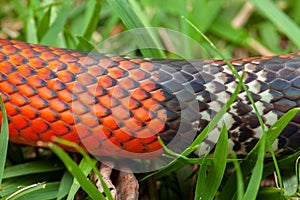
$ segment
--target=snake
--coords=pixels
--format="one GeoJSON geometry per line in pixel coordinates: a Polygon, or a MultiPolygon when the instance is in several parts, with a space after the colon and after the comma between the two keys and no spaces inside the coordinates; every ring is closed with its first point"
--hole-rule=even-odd
{"type": "MultiPolygon", "coordinates": [[[[86,52],[28,43],[15,40],[0,39],[0,91],[5,107],[9,124],[9,141],[16,143],[35,146],[41,142],[51,142],[53,137],[61,138],[75,143],[90,153],[95,155],[128,157],[161,151],[162,145],[158,139],[158,135],[166,145],[187,147],[197,137],[233,94],[238,84],[238,80],[223,60],[194,60],[149,58],[122,56],[86,52]]],[[[300,52],[282,55],[235,59],[229,60],[239,74],[244,74],[244,82],[261,116],[266,128],[270,128],[276,121],[291,109],[300,107],[300,52]]],[[[241,89],[236,99],[224,115],[223,120],[227,126],[229,150],[240,155],[247,155],[259,140],[263,132],[256,113],[245,90],[241,89]]],[[[300,148],[300,115],[298,113],[282,131],[272,146],[276,152],[297,152],[300,148]]],[[[221,128],[215,127],[201,145],[202,149],[214,148],[221,128]]],[[[68,147],[62,147],[69,151],[74,150],[68,147]]]]}

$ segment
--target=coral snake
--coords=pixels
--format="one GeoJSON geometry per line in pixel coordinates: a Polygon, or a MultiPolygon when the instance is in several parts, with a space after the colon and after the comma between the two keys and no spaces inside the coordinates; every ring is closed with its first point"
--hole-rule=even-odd
{"type": "MultiPolygon", "coordinates": [[[[9,122],[9,136],[11,142],[29,145],[36,145],[38,141],[48,142],[54,136],[75,142],[92,154],[99,155],[117,155],[121,157],[129,156],[125,152],[141,154],[161,150],[161,145],[156,138],[158,134],[166,144],[171,144],[174,139],[187,145],[197,136],[216,114],[233,93],[237,85],[237,80],[228,67],[223,61],[209,60],[182,60],[139,58],[96,54],[26,43],[20,41],[0,39],[0,92],[4,100],[9,122]]],[[[300,107],[300,53],[295,53],[277,56],[236,59],[229,60],[239,73],[244,73],[244,80],[267,128],[276,122],[284,113],[293,108],[300,107]]],[[[228,129],[230,149],[242,155],[250,151],[257,142],[262,133],[259,122],[245,91],[241,90],[237,98],[223,117],[228,129]]],[[[300,150],[300,117],[298,113],[282,132],[273,145],[274,150],[288,152],[300,150]]],[[[215,144],[220,129],[215,128],[205,141],[202,147],[206,148],[215,144]]]]}

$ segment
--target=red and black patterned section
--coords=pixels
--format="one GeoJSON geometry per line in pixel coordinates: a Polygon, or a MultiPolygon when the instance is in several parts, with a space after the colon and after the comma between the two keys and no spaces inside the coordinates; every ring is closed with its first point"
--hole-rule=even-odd
{"type": "MultiPolygon", "coordinates": [[[[0,40],[0,91],[4,100],[8,115],[10,134],[10,141],[30,145],[37,145],[38,141],[48,142],[54,136],[75,142],[83,147],[91,154],[105,156],[133,157],[133,155],[154,152],[161,153],[162,148],[157,139],[158,134],[171,149],[180,151],[187,147],[228,100],[237,85],[236,79],[223,61],[191,61],[160,59],[149,59],[95,54],[25,43],[12,40],[0,40]]],[[[246,72],[245,81],[260,112],[267,127],[269,127],[291,108],[300,107],[300,61],[298,53],[274,57],[249,58],[231,61],[240,73],[246,72]]],[[[244,91],[241,91],[237,100],[223,118],[229,130],[231,148],[239,154],[247,154],[262,134],[261,129],[254,111],[244,91]]],[[[283,132],[274,145],[274,149],[285,149],[298,150],[300,146],[300,116],[298,115],[283,132]]],[[[212,132],[198,150],[201,151],[214,146],[218,135],[218,126],[212,132]]]]}

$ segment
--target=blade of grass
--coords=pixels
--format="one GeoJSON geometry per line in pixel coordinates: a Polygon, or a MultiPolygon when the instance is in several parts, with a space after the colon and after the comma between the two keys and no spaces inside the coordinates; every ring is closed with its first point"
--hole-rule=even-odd
{"type": "Polygon", "coordinates": [[[273,125],[272,125],[268,131],[268,138],[270,143],[273,143],[275,140],[287,125],[296,115],[300,110],[300,108],[293,108],[286,113],[273,125]]]}
{"type": "Polygon", "coordinates": [[[245,200],[252,200],[256,199],[257,195],[260,185],[261,179],[262,181],[262,176],[264,164],[265,147],[265,139],[266,135],[265,135],[259,140],[261,141],[258,148],[258,155],[257,160],[252,172],[252,176],[251,177],[247,188],[243,198],[245,200]]]}
{"type": "Polygon", "coordinates": [[[87,39],[88,40],[90,40],[93,33],[96,29],[100,18],[100,13],[102,6],[103,1],[101,0],[97,0],[88,2],[86,10],[86,14],[84,22],[85,25],[86,23],[86,27],[84,28],[83,37],[87,39]]]}
{"type": "Polygon", "coordinates": [[[33,3],[31,3],[32,1],[29,2],[28,16],[27,16],[25,21],[26,27],[26,40],[27,42],[36,43],[38,42],[37,31],[34,16],[33,3]]]}
{"type": "Polygon", "coordinates": [[[29,200],[27,199],[34,200],[41,200],[39,199],[47,200],[54,199],[56,195],[58,186],[59,185],[58,182],[54,182],[50,183],[38,183],[27,186],[17,191],[5,199],[8,200],[29,200]]]}
{"type": "Polygon", "coordinates": [[[65,0],[62,5],[61,8],[58,13],[56,18],[52,24],[51,23],[50,27],[40,41],[40,44],[47,45],[53,45],[58,37],[59,33],[61,33],[63,30],[67,19],[70,12],[70,8],[72,4],[73,1],[71,0],[65,0]]]}
{"type": "Polygon", "coordinates": [[[66,171],[63,176],[60,182],[57,194],[56,196],[57,200],[61,200],[62,199],[69,193],[70,193],[71,190],[70,190],[73,180],[74,180],[71,174],[67,171],[66,171]]]}
{"type": "Polygon", "coordinates": [[[67,146],[71,147],[77,150],[83,157],[88,164],[93,167],[93,172],[96,174],[100,181],[103,188],[105,194],[109,200],[113,200],[113,198],[110,192],[110,190],[107,186],[102,177],[102,176],[99,171],[96,167],[94,163],[95,160],[90,158],[90,156],[85,153],[85,151],[76,144],[77,143],[72,142],[59,138],[53,138],[53,141],[57,142],[66,146],[67,146]]]}
{"type": "Polygon", "coordinates": [[[0,191],[1,189],[2,180],[4,176],[4,171],[6,159],[7,153],[8,142],[9,134],[8,125],[8,121],[6,112],[3,100],[1,94],[0,96],[1,110],[2,120],[1,124],[0,143],[0,156],[1,154],[0,161],[0,191]]]}
{"type": "MultiPolygon", "coordinates": [[[[126,1],[122,0],[117,1],[115,0],[107,0],[107,1],[119,16],[124,23],[127,28],[130,29],[134,29],[141,28],[145,27],[145,26],[136,13],[129,5],[126,1]]],[[[146,29],[141,29],[143,30],[141,35],[134,31],[135,37],[137,41],[137,44],[141,45],[143,47],[155,47],[155,49],[141,49],[142,54],[147,57],[158,58],[165,57],[163,51],[159,50],[162,49],[162,48],[158,41],[152,32],[146,29]]]]}
{"type": "Polygon", "coordinates": [[[236,172],[237,180],[237,200],[241,200],[243,198],[244,194],[244,183],[243,176],[239,162],[237,159],[236,155],[234,153],[233,158],[234,158],[233,160],[234,168],[236,172]]]}
{"type": "Polygon", "coordinates": [[[37,31],[38,38],[40,41],[42,37],[43,38],[50,26],[50,19],[52,6],[50,5],[47,9],[42,16],[40,21],[37,27],[38,33],[37,31]]]}
{"type": "Polygon", "coordinates": [[[299,194],[300,191],[300,161],[299,163],[300,159],[300,156],[299,156],[296,161],[295,163],[295,167],[297,182],[297,188],[299,194]]]}
{"type": "Polygon", "coordinates": [[[296,21],[296,24],[299,24],[300,20],[300,12],[299,14],[300,1],[295,1],[293,5],[292,3],[292,8],[290,13],[291,15],[291,20],[292,18],[295,23],[296,21]]]}
{"type": "Polygon", "coordinates": [[[194,200],[198,200],[199,199],[204,195],[204,191],[206,182],[206,170],[207,168],[209,151],[207,151],[203,158],[203,160],[198,171],[197,182],[196,181],[195,193],[194,200]]]}
{"type": "Polygon", "coordinates": [[[32,192],[36,191],[45,187],[45,183],[36,183],[38,184],[33,184],[25,187],[15,192],[6,198],[6,200],[13,200],[18,199],[27,194],[31,192],[32,192]]]}
{"type": "MultiPolygon", "coordinates": [[[[78,44],[78,42],[75,36],[76,35],[72,33],[68,30],[65,30],[64,33],[63,37],[67,47],[71,49],[75,49],[75,48],[78,44]]],[[[83,50],[79,48],[79,49],[76,50],[83,50]]]]}
{"type": "Polygon", "coordinates": [[[52,143],[50,143],[49,146],[54,153],[60,158],[65,165],[69,172],[77,179],[81,186],[84,191],[86,191],[89,196],[93,199],[102,199],[104,200],[105,198],[102,193],[100,193],[92,182],[88,180],[86,176],[83,173],[74,161],[70,158],[68,154],[59,147],[56,145],[52,143]]]}
{"type": "MultiPolygon", "coordinates": [[[[137,34],[138,37],[141,37],[146,39],[147,43],[141,43],[143,44],[147,44],[151,45],[155,47],[155,49],[149,49],[149,52],[152,54],[158,54],[151,56],[159,57],[157,56],[164,57],[165,57],[165,55],[161,49],[163,49],[161,44],[160,41],[157,36],[153,31],[145,29],[145,36],[140,36],[137,34]]],[[[128,2],[130,6],[135,13],[137,17],[136,19],[138,19],[141,21],[142,27],[151,27],[151,24],[146,15],[146,12],[140,7],[142,6],[140,2],[135,0],[128,0],[128,2]]],[[[136,28],[140,28],[141,27],[136,27],[136,28]]],[[[145,42],[144,39],[143,42],[145,42]]],[[[146,55],[145,55],[143,56],[148,56],[146,55]]]]}
{"type": "Polygon", "coordinates": [[[242,29],[235,28],[227,21],[223,19],[217,19],[214,24],[210,27],[211,31],[216,34],[223,38],[225,38],[230,41],[237,44],[242,45],[246,47],[250,47],[247,42],[249,39],[249,33],[245,31],[242,29]]]}
{"type": "Polygon", "coordinates": [[[280,41],[280,36],[275,26],[269,22],[265,22],[265,23],[260,24],[259,29],[260,34],[262,39],[261,40],[268,48],[276,54],[281,54],[286,53],[288,52],[283,51],[278,41],[280,41]]]}
{"type": "Polygon", "coordinates": [[[251,1],[261,14],[267,18],[271,21],[287,36],[288,36],[291,41],[296,45],[299,50],[300,46],[300,42],[298,37],[300,34],[300,30],[296,24],[283,12],[279,9],[277,7],[273,1],[267,0],[262,1],[260,0],[251,0],[251,1]]]}
{"type": "Polygon", "coordinates": [[[280,192],[277,188],[273,187],[262,187],[259,192],[257,198],[259,200],[280,200],[289,199],[285,197],[282,197],[280,192]]]}
{"type": "Polygon", "coordinates": [[[192,14],[192,18],[191,20],[197,27],[200,31],[201,30],[204,34],[208,28],[213,24],[213,22],[218,16],[219,11],[222,9],[223,5],[225,2],[225,0],[220,0],[218,1],[195,1],[191,14],[192,14]]]}
{"type": "Polygon", "coordinates": [[[59,183],[57,182],[49,182],[51,183],[46,183],[44,187],[38,190],[33,191],[27,194],[22,197],[17,199],[18,200],[29,200],[27,199],[34,200],[52,200],[56,198],[57,190],[58,192],[59,183]]]}
{"type": "Polygon", "coordinates": [[[5,179],[2,184],[3,189],[4,190],[0,191],[0,197],[8,196],[20,189],[20,188],[34,184],[43,182],[52,183],[54,180],[56,183],[57,178],[61,177],[62,176],[62,172],[60,171],[56,171],[58,172],[52,172],[40,173],[36,175],[30,175],[20,176],[16,178],[5,179]]]}
{"type": "Polygon", "coordinates": [[[118,1],[114,0],[108,0],[108,2],[111,6],[116,12],[124,23],[129,29],[144,27],[144,25],[137,16],[135,12],[134,12],[126,1],[122,0],[118,1]]]}
{"type": "Polygon", "coordinates": [[[88,51],[92,51],[95,47],[85,38],[83,36],[75,35],[75,36],[78,40],[79,41],[77,47],[78,50],[88,51]]]}
{"type": "Polygon", "coordinates": [[[225,171],[228,152],[228,134],[227,129],[225,124],[223,122],[223,125],[218,141],[216,145],[216,148],[214,152],[212,163],[207,176],[204,192],[202,198],[199,199],[204,199],[208,200],[213,199],[220,185],[225,171]]]}
{"type": "Polygon", "coordinates": [[[59,164],[57,159],[56,161],[52,159],[53,160],[42,160],[34,161],[26,163],[23,163],[16,165],[11,166],[6,168],[4,172],[3,178],[5,179],[10,178],[27,175],[32,174],[42,173],[47,172],[56,171],[64,169],[60,162],[59,164]]]}
{"type": "MultiPolygon", "coordinates": [[[[88,162],[87,162],[85,158],[83,158],[80,163],[79,166],[79,167],[85,176],[87,176],[91,171],[96,164],[97,161],[95,160],[92,161],[93,163],[92,167],[88,162]]],[[[80,184],[77,179],[74,179],[70,188],[70,191],[68,195],[67,200],[71,200],[74,199],[76,194],[80,187],[80,184]]]]}
{"type": "Polygon", "coordinates": [[[146,14],[142,9],[140,3],[135,0],[128,0],[129,5],[130,5],[135,12],[138,17],[138,18],[141,22],[144,25],[142,26],[151,27],[151,25],[150,21],[149,21],[147,16],[144,14],[146,14]]]}

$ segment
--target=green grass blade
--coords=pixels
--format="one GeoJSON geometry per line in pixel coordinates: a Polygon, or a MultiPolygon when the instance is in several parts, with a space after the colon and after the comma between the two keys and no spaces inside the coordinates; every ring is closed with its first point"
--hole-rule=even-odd
{"type": "Polygon", "coordinates": [[[87,51],[92,51],[95,47],[85,38],[82,36],[76,35],[74,36],[78,39],[79,43],[78,42],[77,48],[78,50],[87,51]]]}
{"type": "MultiPolygon", "coordinates": [[[[115,11],[117,13],[128,29],[134,29],[146,27],[143,23],[139,18],[135,12],[129,5],[125,0],[118,0],[120,1],[112,0],[107,0],[108,2],[115,11]]],[[[155,38],[156,38],[153,33],[152,33],[146,29],[144,29],[142,35],[136,34],[133,32],[137,41],[137,44],[141,45],[143,47],[155,47],[155,49],[141,49],[141,53],[142,52],[144,56],[149,57],[156,58],[165,57],[163,52],[159,49],[161,49],[161,45],[159,43],[155,38]]]]}
{"type": "Polygon", "coordinates": [[[94,1],[89,1],[87,6],[85,19],[83,23],[84,25],[85,23],[86,27],[84,27],[83,37],[87,39],[88,40],[90,40],[93,33],[96,29],[100,18],[100,13],[102,6],[102,0],[96,0],[94,1]]]}
{"type": "Polygon", "coordinates": [[[192,17],[191,21],[197,26],[197,28],[203,32],[207,32],[205,31],[212,25],[214,21],[218,16],[219,11],[222,9],[223,5],[225,2],[225,0],[220,0],[216,1],[195,1],[193,7],[193,8],[191,13],[192,17]]]}
{"type": "Polygon", "coordinates": [[[58,191],[56,196],[57,200],[60,200],[64,198],[70,191],[71,186],[74,179],[71,174],[67,171],[66,171],[63,176],[59,185],[58,191]]]}
{"type": "Polygon", "coordinates": [[[25,21],[26,31],[26,40],[27,42],[36,43],[38,42],[37,31],[34,16],[34,11],[31,2],[28,11],[28,16],[27,16],[25,21]]]}
{"type": "Polygon", "coordinates": [[[296,161],[295,166],[296,175],[297,181],[297,191],[300,192],[300,161],[299,163],[300,159],[300,156],[299,156],[296,161]]]}
{"type": "Polygon", "coordinates": [[[261,40],[266,46],[268,48],[273,52],[276,54],[279,54],[286,53],[288,52],[284,52],[280,46],[279,42],[277,41],[280,41],[280,36],[275,26],[272,24],[268,22],[264,23],[262,23],[259,27],[259,31],[262,39],[261,40]]]}
{"type": "Polygon", "coordinates": [[[274,187],[262,187],[260,190],[256,199],[261,200],[284,200],[289,198],[285,198],[281,196],[281,191],[274,187]]]}
{"type": "Polygon", "coordinates": [[[117,1],[115,0],[108,0],[108,2],[111,6],[116,12],[120,17],[121,19],[128,28],[131,29],[137,28],[144,27],[144,25],[137,16],[135,12],[134,12],[126,1],[122,0],[117,1]]]}
{"type": "Polygon", "coordinates": [[[197,200],[201,198],[204,194],[205,187],[206,181],[206,172],[208,161],[208,156],[209,152],[207,152],[203,158],[203,160],[198,171],[197,182],[196,181],[195,193],[194,200],[197,200]]]}
{"type": "MultiPolygon", "coordinates": [[[[87,160],[83,158],[80,163],[79,166],[79,167],[85,176],[87,176],[91,171],[96,164],[97,161],[95,160],[91,161],[93,162],[93,165],[91,165],[86,161],[87,160]]],[[[73,179],[72,185],[71,186],[70,191],[68,195],[67,199],[70,200],[74,199],[76,194],[78,191],[80,187],[80,184],[77,179],[73,179]]]]}
{"type": "MultiPolygon", "coordinates": [[[[20,189],[24,187],[38,183],[47,182],[45,183],[50,183],[57,180],[56,178],[58,178],[62,176],[62,171],[59,171],[55,172],[50,172],[42,173],[34,175],[30,175],[20,176],[16,178],[5,179],[2,184],[3,189],[4,190],[0,191],[0,197],[6,197],[14,193],[20,189]]],[[[55,194],[53,198],[55,198],[56,195],[55,194]]]]}
{"type": "Polygon", "coordinates": [[[140,3],[135,0],[128,0],[128,3],[130,3],[130,5],[135,12],[141,22],[144,26],[149,27],[151,26],[151,24],[141,7],[140,3]]]}
{"type": "Polygon", "coordinates": [[[215,149],[211,166],[208,173],[203,196],[201,199],[205,199],[208,200],[213,199],[221,183],[225,171],[228,152],[228,134],[225,123],[223,124],[218,141],[216,145],[216,149],[215,149]]]}
{"type": "Polygon", "coordinates": [[[59,184],[57,182],[54,182],[50,183],[38,183],[27,186],[17,191],[8,197],[6,197],[6,200],[29,200],[27,199],[34,200],[42,200],[40,199],[47,200],[54,199],[56,195],[58,187],[59,184]]]}
{"type": "Polygon", "coordinates": [[[21,176],[32,174],[42,173],[46,172],[57,171],[64,169],[64,168],[61,164],[54,160],[37,160],[39,161],[34,161],[26,163],[22,163],[17,165],[15,165],[8,167],[5,169],[3,178],[8,179],[6,178],[11,178],[21,176]]]}
{"type": "Polygon", "coordinates": [[[39,40],[42,38],[43,38],[50,26],[50,19],[52,6],[49,6],[42,16],[40,21],[37,27],[38,32],[37,32],[39,40]]]}
{"type": "Polygon", "coordinates": [[[211,27],[211,31],[216,34],[223,38],[224,38],[234,43],[248,47],[249,47],[248,43],[247,43],[249,40],[249,33],[241,29],[234,28],[229,22],[224,19],[217,19],[213,25],[211,27]]]}
{"type": "Polygon", "coordinates": [[[2,180],[4,176],[4,171],[6,159],[7,153],[8,142],[9,134],[8,125],[8,121],[6,112],[3,100],[1,95],[0,94],[1,111],[2,117],[0,139],[0,156],[1,154],[0,161],[0,189],[1,191],[1,186],[2,180]]]}
{"type": "Polygon", "coordinates": [[[277,121],[274,125],[272,125],[268,131],[268,139],[271,144],[273,143],[283,130],[288,124],[296,115],[300,110],[300,108],[293,108],[286,113],[278,120],[277,121]]]}
{"type": "Polygon", "coordinates": [[[289,38],[298,48],[299,50],[300,46],[300,41],[298,36],[300,35],[300,30],[298,26],[283,12],[279,9],[277,7],[274,2],[273,2],[269,0],[262,0],[264,1],[258,0],[252,0],[252,2],[257,9],[259,10],[262,15],[266,17],[276,25],[285,35],[289,37],[289,38]]]}
{"type": "Polygon", "coordinates": [[[70,8],[72,4],[73,1],[71,0],[66,0],[62,2],[64,3],[63,4],[54,22],[52,23],[47,31],[43,37],[40,41],[40,44],[47,45],[53,45],[58,37],[59,33],[61,33],[63,30],[67,19],[70,12],[70,8]]]}
{"type": "Polygon", "coordinates": [[[6,198],[6,200],[16,200],[21,198],[25,195],[29,193],[34,192],[38,190],[43,189],[45,187],[45,183],[38,183],[36,184],[30,185],[23,188],[22,188],[6,198]]]}
{"type": "Polygon", "coordinates": [[[258,151],[258,155],[256,163],[253,169],[252,175],[251,177],[247,188],[243,199],[246,200],[255,200],[257,196],[258,191],[260,186],[260,183],[262,179],[263,170],[264,164],[265,146],[265,136],[264,136],[259,140],[261,141],[259,145],[258,151]]]}
{"type": "Polygon", "coordinates": [[[69,172],[77,179],[81,186],[84,191],[93,199],[102,199],[104,200],[105,198],[102,193],[100,193],[92,182],[87,179],[87,178],[80,169],[74,161],[70,158],[68,154],[61,149],[61,148],[56,145],[52,143],[50,143],[49,146],[54,153],[60,158],[65,165],[69,172]]]}
{"type": "Polygon", "coordinates": [[[103,188],[105,194],[109,200],[113,200],[113,198],[110,192],[110,190],[104,181],[102,177],[102,176],[99,171],[96,167],[95,164],[95,160],[90,158],[90,157],[83,149],[79,147],[76,143],[72,142],[59,138],[54,138],[54,141],[64,145],[67,146],[71,147],[75,149],[82,155],[85,160],[86,163],[90,166],[92,166],[93,172],[96,174],[100,181],[103,188]]]}
{"type": "MultiPolygon", "coordinates": [[[[69,30],[65,30],[64,33],[64,39],[67,47],[73,49],[75,49],[77,47],[78,43],[78,41],[75,36],[77,34],[72,34],[69,30]]],[[[77,50],[83,50],[79,48],[78,48],[77,50]]]]}
{"type": "Polygon", "coordinates": [[[235,172],[236,170],[237,182],[237,200],[241,200],[243,198],[244,194],[244,183],[243,176],[239,162],[235,154],[232,156],[234,157],[233,161],[235,172]]]}

